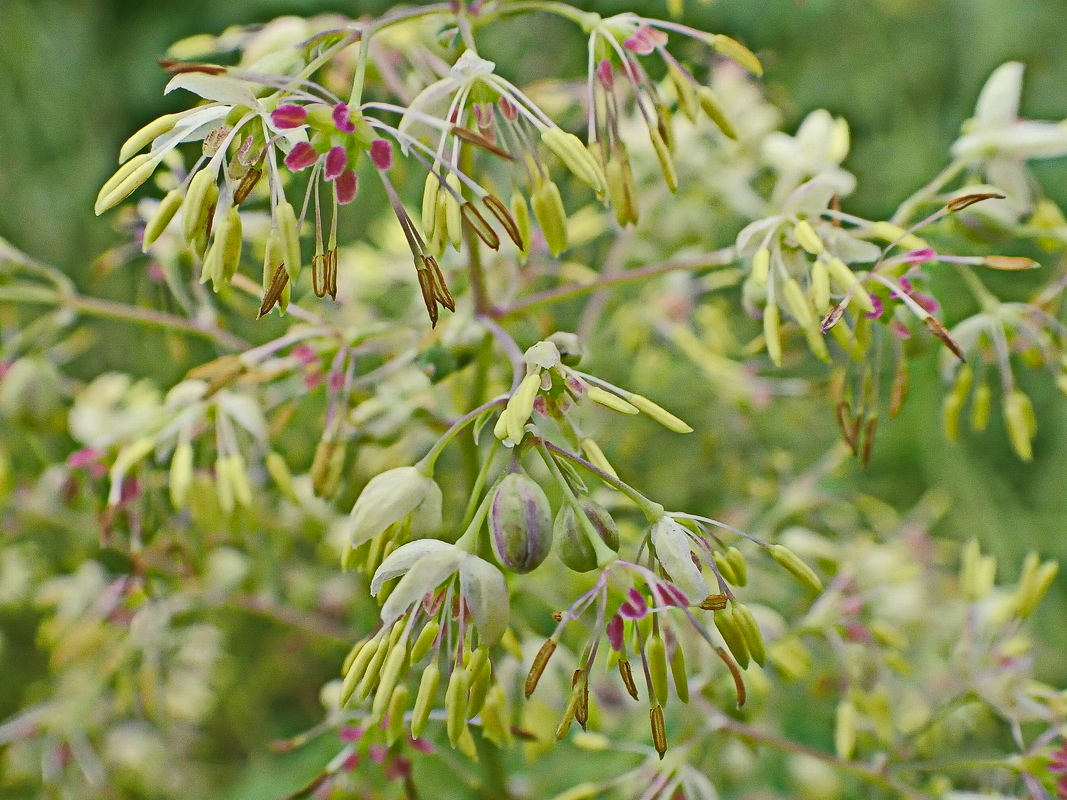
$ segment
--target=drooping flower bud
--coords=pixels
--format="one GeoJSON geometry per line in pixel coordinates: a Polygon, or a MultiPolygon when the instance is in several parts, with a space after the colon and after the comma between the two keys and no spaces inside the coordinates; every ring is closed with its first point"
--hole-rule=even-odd
{"type": "Polygon", "coordinates": [[[551,181],[545,181],[535,187],[531,197],[534,214],[543,232],[548,246],[553,255],[560,255],[567,247],[567,234],[566,213],[559,190],[555,183],[551,181]]]}
{"type": "Polygon", "coordinates": [[[206,244],[205,230],[209,232],[211,222],[219,196],[219,190],[215,173],[208,169],[202,169],[195,174],[189,184],[183,211],[182,226],[183,237],[187,243],[193,244],[201,240],[206,244]]]}
{"type": "Polygon", "coordinates": [[[185,193],[183,189],[177,188],[168,193],[160,203],[156,210],[146,223],[142,239],[142,251],[146,252],[151,246],[167,228],[181,206],[185,198],[185,193]]]}
{"type": "MultiPolygon", "coordinates": [[[[596,568],[598,564],[595,550],[584,528],[580,524],[573,509],[569,504],[565,504],[557,515],[553,527],[553,536],[558,555],[566,566],[576,572],[587,572],[596,568]]],[[[601,505],[587,498],[581,498],[579,502],[585,515],[603,542],[614,552],[619,552],[620,540],[618,528],[608,511],[601,505]]]]}
{"type": "Polygon", "coordinates": [[[358,498],[352,510],[349,523],[350,543],[351,547],[358,547],[391,526],[410,515],[414,515],[413,524],[421,532],[431,532],[441,525],[442,492],[433,479],[426,476],[417,467],[409,466],[389,470],[372,478],[358,498]]]}
{"type": "Polygon", "coordinates": [[[543,142],[564,164],[573,174],[593,189],[598,195],[603,193],[605,186],[605,178],[599,164],[578,137],[557,127],[549,127],[542,130],[541,137],[543,142]]]}
{"type": "Polygon", "coordinates": [[[498,560],[504,567],[515,572],[526,573],[541,565],[550,551],[552,544],[552,519],[549,501],[541,487],[522,471],[516,471],[505,475],[496,488],[490,506],[488,521],[492,545],[498,560]]]}

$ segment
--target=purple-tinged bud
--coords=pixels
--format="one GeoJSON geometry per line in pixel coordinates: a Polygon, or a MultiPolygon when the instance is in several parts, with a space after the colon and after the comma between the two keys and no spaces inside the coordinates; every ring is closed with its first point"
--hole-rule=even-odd
{"type": "Polygon", "coordinates": [[[509,98],[502,96],[498,102],[501,112],[507,121],[512,122],[516,121],[518,117],[518,110],[516,106],[509,98]]]}
{"type": "Polygon", "coordinates": [[[500,563],[513,572],[528,573],[543,563],[552,546],[552,519],[549,501],[541,487],[522,471],[506,474],[496,488],[490,507],[488,522],[493,549],[500,563]]]}
{"type": "Polygon", "coordinates": [[[342,205],[346,205],[354,201],[358,188],[358,179],[354,170],[350,169],[346,169],[335,181],[335,190],[338,202],[342,205]]]}
{"type": "Polygon", "coordinates": [[[613,88],[614,84],[614,72],[612,64],[609,59],[602,59],[597,66],[596,73],[598,79],[605,88],[609,90],[613,88]]]}
{"type": "Polygon", "coordinates": [[[620,652],[624,644],[624,620],[617,612],[606,625],[606,634],[610,645],[614,651],[620,652]]]}
{"type": "Polygon", "coordinates": [[[335,125],[338,130],[345,133],[355,133],[356,127],[351,118],[351,113],[349,107],[343,103],[339,103],[332,108],[332,118],[335,125]]]}
{"type": "MultiPolygon", "coordinates": [[[[598,567],[597,554],[584,528],[579,522],[574,511],[570,505],[565,505],[556,516],[554,527],[554,537],[559,557],[567,567],[576,572],[588,572],[598,567]]],[[[618,552],[620,544],[619,530],[609,512],[602,506],[587,498],[582,498],[579,502],[584,513],[603,542],[614,552],[618,552]]]]}
{"type": "Polygon", "coordinates": [[[371,143],[370,150],[370,158],[375,167],[380,171],[387,171],[392,168],[393,155],[392,146],[387,140],[381,139],[376,139],[371,143]]]}
{"type": "Polygon", "coordinates": [[[301,127],[306,123],[308,115],[306,108],[302,106],[291,104],[287,104],[279,107],[271,113],[271,119],[275,127],[279,129],[293,129],[301,127]]]}
{"type": "Polygon", "coordinates": [[[618,612],[623,618],[634,620],[642,619],[647,616],[649,611],[647,601],[642,593],[635,588],[631,588],[628,592],[628,599],[620,605],[618,612]]]}
{"type": "Polygon", "coordinates": [[[348,154],[344,147],[340,146],[333,146],[326,155],[324,173],[324,177],[326,181],[335,181],[345,170],[348,163],[348,154]]]}
{"type": "Polygon", "coordinates": [[[286,156],[284,162],[286,167],[293,172],[297,172],[305,169],[315,164],[319,158],[319,153],[309,142],[300,142],[295,145],[286,156]]]}
{"type": "Polygon", "coordinates": [[[884,312],[884,303],[878,296],[871,294],[870,297],[871,304],[873,305],[874,310],[870,312],[865,313],[865,317],[872,319],[879,319],[884,312]]]}
{"type": "Polygon", "coordinates": [[[922,264],[935,259],[937,256],[936,252],[931,248],[924,248],[910,252],[906,256],[906,263],[914,265],[922,264]]]}

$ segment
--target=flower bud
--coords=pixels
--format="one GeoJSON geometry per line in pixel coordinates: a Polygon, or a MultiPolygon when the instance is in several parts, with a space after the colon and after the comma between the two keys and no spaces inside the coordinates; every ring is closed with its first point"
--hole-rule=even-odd
{"type": "Polygon", "coordinates": [[[673,193],[677,191],[678,185],[677,174],[670,150],[665,140],[658,130],[650,127],[649,132],[651,141],[659,162],[668,189],[673,193]]]}
{"type": "MultiPolygon", "coordinates": [[[[566,566],[576,572],[589,572],[598,566],[595,549],[583,527],[579,522],[572,507],[565,503],[557,515],[553,527],[553,536],[558,555],[566,566]]],[[[597,503],[587,498],[581,498],[579,502],[585,515],[603,542],[614,552],[618,552],[620,545],[619,531],[613,519],[607,510],[597,503]]]]}
{"type": "Polygon", "coordinates": [[[799,245],[810,254],[817,256],[822,254],[825,250],[825,246],[812,226],[807,220],[801,220],[793,227],[793,235],[799,245]]]}
{"type": "Polygon", "coordinates": [[[970,423],[972,429],[979,432],[984,431],[988,424],[992,405],[992,391],[989,385],[983,382],[975,388],[972,400],[970,423]]]}
{"type": "Polygon", "coordinates": [[[119,164],[125,163],[153,141],[171,131],[182,115],[178,114],[166,114],[152,121],[140,129],[127,139],[120,149],[119,164]]]}
{"type": "Polygon", "coordinates": [[[541,133],[541,138],[544,143],[564,164],[573,174],[593,189],[598,195],[603,193],[605,188],[605,178],[599,164],[578,137],[555,126],[545,128],[541,133]]]}
{"type": "Polygon", "coordinates": [[[782,365],[782,347],[780,331],[780,313],[777,305],[770,303],[765,308],[763,314],[763,324],[765,345],[769,356],[774,364],[779,367],[782,365]]]}
{"type": "Polygon", "coordinates": [[[160,162],[160,157],[148,153],[133,157],[119,168],[112,177],[108,179],[98,193],[93,212],[98,216],[124,200],[151,177],[160,162]]]}
{"type": "Polygon", "coordinates": [[[452,673],[446,691],[445,701],[446,719],[446,727],[449,740],[453,748],[457,746],[466,727],[468,703],[469,680],[466,671],[462,669],[455,669],[452,673]]]}
{"type": "Polygon", "coordinates": [[[394,689],[386,711],[387,722],[386,737],[387,745],[391,747],[404,735],[404,715],[408,705],[409,691],[406,684],[401,684],[394,689]]]}
{"type": "Polygon", "coordinates": [[[688,677],[685,664],[684,655],[680,642],[676,640],[670,656],[670,668],[676,694],[682,703],[688,703],[689,697],[688,677]]]}
{"type": "Polygon", "coordinates": [[[734,140],[738,138],[737,132],[714,92],[708,87],[701,86],[697,91],[697,96],[702,111],[720,130],[727,137],[734,140]]]}
{"type": "Polygon", "coordinates": [[[411,717],[411,737],[417,740],[427,724],[436,696],[440,681],[440,670],[436,663],[432,662],[424,669],[421,679],[411,717]]]}
{"type": "Polygon", "coordinates": [[[440,487],[415,466],[391,469],[372,478],[361,493],[352,510],[349,522],[350,543],[352,547],[358,547],[410,515],[414,515],[412,521],[417,533],[435,532],[440,526],[442,498],[440,487]]]}
{"type": "Polygon", "coordinates": [[[746,670],[750,662],[750,656],[745,637],[738,623],[733,608],[728,607],[713,613],[714,622],[717,629],[740,668],[746,670]]]}
{"type": "Polygon", "coordinates": [[[689,433],[693,431],[692,427],[682,420],[664,409],[660,406],[642,395],[633,394],[628,396],[629,403],[633,405],[638,410],[661,424],[668,429],[676,433],[689,433]]]}
{"type": "Polygon", "coordinates": [[[757,76],[762,75],[763,71],[762,65],[754,53],[739,42],[723,34],[710,35],[710,44],[722,55],[732,60],[743,68],[757,76]]]}
{"type": "Polygon", "coordinates": [[[773,559],[793,575],[803,584],[815,592],[821,592],[823,587],[821,579],[808,565],[789,549],[782,544],[771,545],[769,550],[773,559]]]}
{"type": "Polygon", "coordinates": [[[409,662],[413,665],[422,660],[429,652],[437,638],[440,628],[440,623],[436,618],[428,622],[423,628],[412,647],[410,653],[409,662]]]}
{"type": "Polygon", "coordinates": [[[590,399],[590,400],[613,410],[628,415],[635,415],[639,413],[638,409],[633,405],[620,397],[595,385],[590,385],[584,395],[590,399]]]}
{"type": "Polygon", "coordinates": [[[517,231],[521,240],[520,250],[525,253],[529,248],[531,228],[531,224],[529,207],[524,196],[520,192],[516,192],[511,196],[510,207],[511,215],[515,221],[517,231]]]}
{"type": "Polygon", "coordinates": [[[835,750],[838,757],[845,760],[851,759],[855,749],[856,739],[856,706],[848,699],[842,699],[836,708],[834,738],[835,750]]]}
{"type": "Polygon", "coordinates": [[[831,280],[840,291],[845,292],[853,290],[850,302],[855,303],[864,313],[875,313],[875,308],[869,294],[862,286],[857,275],[840,258],[832,257],[826,260],[826,264],[831,280]]]}
{"type": "Polygon", "coordinates": [[[421,220],[423,232],[427,240],[432,240],[435,235],[436,227],[438,223],[437,212],[438,195],[441,190],[439,179],[435,172],[429,172],[426,177],[422,202],[421,220]]]}
{"type": "Polygon", "coordinates": [[[175,509],[184,509],[193,477],[193,449],[190,442],[180,442],[177,446],[171,461],[169,480],[169,491],[172,504],[175,509]]]}
{"type": "Polygon", "coordinates": [[[446,178],[446,182],[451,191],[443,188],[438,193],[438,219],[444,223],[446,236],[456,250],[462,246],[462,215],[459,202],[456,197],[462,191],[462,185],[457,175],[452,171],[446,178]]]}
{"type": "Polygon", "coordinates": [[[488,522],[493,549],[499,562],[509,570],[521,573],[530,572],[544,562],[551,548],[552,542],[552,517],[548,499],[541,487],[523,472],[517,471],[506,474],[496,487],[490,506],[488,522]]]}
{"type": "Polygon", "coordinates": [[[645,655],[649,668],[653,694],[661,705],[666,705],[669,696],[668,689],[668,669],[665,644],[662,638],[658,633],[654,633],[649,639],[645,648],[645,655]]]}
{"type": "Polygon", "coordinates": [[[602,450],[596,441],[590,438],[583,438],[580,443],[581,449],[590,463],[611,476],[617,478],[617,473],[607,459],[602,450]]]}
{"type": "Polygon", "coordinates": [[[203,238],[204,231],[209,230],[219,196],[219,190],[215,173],[208,168],[200,170],[194,175],[189,184],[183,209],[182,226],[183,237],[190,246],[203,238]]]}
{"type": "Polygon", "coordinates": [[[1019,458],[1025,462],[1033,459],[1032,440],[1036,433],[1036,419],[1031,401],[1027,395],[1019,390],[1013,390],[1004,400],[1004,417],[1012,446],[1019,458]]]}
{"type": "Polygon", "coordinates": [[[162,200],[151,217],[147,220],[142,239],[142,251],[146,252],[151,246],[167,228],[181,206],[185,198],[185,191],[180,187],[170,191],[162,200]]]}
{"type": "Polygon", "coordinates": [[[558,188],[554,182],[547,180],[535,187],[531,198],[534,214],[541,228],[550,251],[554,255],[558,255],[567,249],[567,230],[566,213],[558,188]]]}
{"type": "Polygon", "coordinates": [[[766,657],[765,643],[761,632],[750,609],[743,604],[737,603],[733,605],[733,617],[744,638],[747,650],[755,662],[762,667],[765,663],[766,657]]]}
{"type": "Polygon", "coordinates": [[[752,263],[752,277],[754,282],[759,286],[766,286],[768,282],[770,273],[770,262],[771,254],[769,248],[765,247],[760,247],[753,256],[752,263]]]}

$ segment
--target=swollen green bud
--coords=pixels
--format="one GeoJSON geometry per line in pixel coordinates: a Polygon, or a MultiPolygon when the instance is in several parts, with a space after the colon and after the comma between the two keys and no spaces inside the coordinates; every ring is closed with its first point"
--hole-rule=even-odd
{"type": "Polygon", "coordinates": [[[190,442],[182,442],[177,445],[171,461],[169,481],[170,496],[172,504],[175,509],[184,509],[193,477],[193,449],[190,442]]]}
{"type": "Polygon", "coordinates": [[[300,271],[302,264],[299,229],[299,225],[294,208],[288,201],[278,204],[276,209],[277,221],[277,228],[280,232],[285,254],[285,265],[290,281],[290,285],[295,281],[300,271]]]}
{"type": "Polygon", "coordinates": [[[671,673],[675,688],[675,692],[682,703],[688,703],[689,699],[689,695],[688,678],[685,665],[684,654],[680,642],[675,641],[672,653],[670,659],[670,665],[671,673]]]}
{"type": "Polygon", "coordinates": [[[427,240],[433,240],[438,222],[437,213],[438,194],[441,190],[439,179],[434,171],[427,174],[424,187],[421,216],[423,232],[427,240]]]}
{"type": "Polygon", "coordinates": [[[567,230],[566,213],[559,190],[555,183],[549,180],[535,187],[531,198],[534,214],[541,228],[550,251],[554,255],[560,255],[567,247],[567,230]]]}
{"type": "MultiPolygon", "coordinates": [[[[587,572],[597,568],[598,562],[596,551],[584,527],[579,524],[579,520],[570,504],[564,504],[557,515],[553,527],[553,535],[557,552],[560,558],[567,567],[577,572],[587,572]]],[[[579,502],[585,515],[600,538],[611,550],[618,553],[620,545],[620,538],[618,529],[613,519],[607,510],[597,503],[587,498],[580,498],[579,502]]]]}
{"type": "Polygon", "coordinates": [[[531,224],[529,207],[524,196],[520,192],[516,192],[511,196],[510,207],[511,215],[515,221],[517,230],[519,234],[521,242],[520,251],[525,252],[529,249],[531,229],[531,224]]]}
{"type": "Polygon", "coordinates": [[[728,607],[713,613],[715,625],[737,663],[741,669],[747,669],[750,662],[750,655],[744,634],[741,629],[736,618],[734,609],[728,607]]]}
{"type": "Polygon", "coordinates": [[[185,198],[185,191],[180,187],[170,191],[163,199],[151,217],[147,220],[142,240],[142,251],[146,252],[151,246],[167,228],[181,206],[185,198]]]}
{"type": "Polygon", "coordinates": [[[436,663],[432,662],[423,671],[411,718],[411,736],[415,739],[419,738],[427,723],[435,700],[440,681],[440,670],[436,663]]]}
{"type": "Polygon", "coordinates": [[[541,138],[544,143],[564,164],[573,174],[593,189],[598,195],[603,193],[605,188],[605,177],[597,161],[578,137],[557,127],[547,127],[541,133],[541,138]]]}
{"type": "Polygon", "coordinates": [[[782,544],[771,545],[769,550],[773,559],[793,575],[803,584],[815,592],[821,592],[823,588],[822,581],[812,569],[794,553],[782,544]]]}
{"type": "Polygon", "coordinates": [[[98,216],[124,200],[151,177],[160,162],[160,157],[149,154],[143,154],[134,157],[120,167],[113,176],[106,181],[98,194],[94,208],[94,213],[98,216]]]}
{"type": "Polygon", "coordinates": [[[1004,417],[1012,446],[1019,458],[1024,461],[1031,461],[1033,456],[1032,441],[1036,433],[1036,418],[1031,401],[1027,395],[1021,391],[1016,389],[1009,394],[1004,400],[1004,417]]]}
{"type": "Polygon", "coordinates": [[[617,395],[607,391],[598,386],[593,385],[588,387],[585,393],[590,400],[620,413],[631,415],[635,415],[639,413],[638,409],[633,405],[617,395]]]}
{"type": "Polygon", "coordinates": [[[738,603],[733,606],[733,617],[745,640],[746,647],[753,660],[762,667],[766,660],[766,651],[763,636],[748,606],[738,603]]]}
{"type": "Polygon", "coordinates": [[[737,547],[731,546],[725,551],[725,558],[732,567],[734,574],[737,579],[736,586],[743,587],[747,584],[747,563],[744,556],[737,547]]]}
{"type": "Polygon", "coordinates": [[[394,689],[386,712],[387,720],[386,739],[387,745],[391,746],[401,739],[404,733],[404,716],[408,705],[409,691],[405,684],[401,684],[394,689]]]}
{"type": "Polygon", "coordinates": [[[522,471],[506,474],[497,485],[489,509],[488,524],[492,546],[499,562],[513,572],[526,573],[541,565],[551,550],[552,542],[552,516],[548,499],[541,487],[522,471]]]}
{"type": "Polygon", "coordinates": [[[412,647],[410,654],[410,664],[414,665],[423,659],[431,650],[440,630],[440,622],[436,618],[428,622],[423,628],[412,647]]]}
{"type": "Polygon", "coordinates": [[[456,197],[462,191],[462,185],[457,175],[453,172],[446,177],[446,182],[452,191],[442,188],[438,193],[438,208],[439,220],[443,220],[447,237],[454,248],[458,250],[462,244],[462,214],[460,204],[456,197]]]}
{"type": "Polygon", "coordinates": [[[847,292],[855,287],[852,293],[850,302],[856,304],[864,313],[874,313],[875,309],[869,294],[860,284],[859,278],[840,258],[832,257],[825,260],[831,280],[840,291],[847,292]]]}
{"type": "Polygon", "coordinates": [[[453,748],[457,746],[466,727],[468,704],[469,681],[466,671],[461,669],[455,669],[450,678],[445,697],[446,725],[449,741],[453,748]]]}
{"type": "Polygon", "coordinates": [[[156,139],[171,131],[181,116],[180,114],[167,114],[156,119],[144,126],[127,139],[120,149],[119,164],[124,163],[156,139]]]}
{"type": "Polygon", "coordinates": [[[492,679],[492,665],[489,659],[488,649],[484,646],[480,646],[474,653],[467,666],[468,679],[470,687],[468,707],[468,718],[474,717],[480,713],[485,702],[492,679]]]}
{"type": "Polygon", "coordinates": [[[406,641],[401,641],[391,648],[382,668],[378,685],[372,706],[372,718],[376,721],[381,720],[385,714],[397,683],[401,679],[408,664],[408,653],[406,641]]]}
{"type": "Polygon", "coordinates": [[[767,285],[770,273],[770,264],[771,254],[769,248],[765,247],[760,247],[753,256],[752,263],[752,278],[757,285],[762,287],[767,285]]]}
{"type": "Polygon", "coordinates": [[[753,52],[739,42],[723,34],[710,35],[710,43],[719,53],[728,58],[755,75],[763,75],[763,66],[753,52]]]}
{"type": "MultiPolygon", "coordinates": [[[[215,172],[205,168],[200,170],[194,175],[189,184],[183,209],[182,224],[182,236],[188,244],[193,245],[200,241],[204,231],[209,230],[219,196],[219,190],[215,172]]],[[[206,245],[206,239],[202,242],[206,245]]]]}
{"type": "Polygon", "coordinates": [[[374,638],[364,644],[356,653],[349,668],[346,672],[340,696],[340,704],[343,708],[352,696],[366,672],[368,666],[378,651],[385,646],[381,638],[374,638]]]}
{"type": "Polygon", "coordinates": [[[702,111],[720,130],[727,137],[734,140],[738,139],[737,132],[713,91],[707,87],[700,87],[697,91],[697,96],[702,111]]]}
{"type": "Polygon", "coordinates": [[[659,634],[655,633],[649,639],[646,645],[645,654],[649,669],[653,693],[661,705],[666,705],[668,698],[668,669],[665,643],[659,634]]]}
{"type": "Polygon", "coordinates": [[[669,148],[661,133],[653,127],[649,131],[651,141],[659,162],[668,189],[673,193],[677,191],[678,183],[677,174],[672,156],[669,148]]]}

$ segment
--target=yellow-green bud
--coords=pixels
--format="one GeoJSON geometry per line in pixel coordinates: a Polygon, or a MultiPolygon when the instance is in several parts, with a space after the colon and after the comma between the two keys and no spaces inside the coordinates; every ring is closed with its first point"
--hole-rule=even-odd
{"type": "Polygon", "coordinates": [[[1027,395],[1016,388],[1004,400],[1004,417],[1012,446],[1019,458],[1024,461],[1029,461],[1033,458],[1032,445],[1032,440],[1036,433],[1036,418],[1031,401],[1027,395]]]}
{"type": "Polygon", "coordinates": [[[807,564],[788,548],[780,544],[775,544],[769,548],[771,556],[776,562],[787,570],[803,584],[815,592],[821,592],[823,588],[822,581],[814,571],[807,564]]]}
{"type": "Polygon", "coordinates": [[[171,462],[169,480],[169,488],[172,505],[176,509],[184,509],[193,477],[193,449],[190,442],[180,442],[175,449],[171,462]]]}
{"type": "Polygon", "coordinates": [[[753,660],[762,667],[765,663],[766,657],[766,651],[763,636],[750,609],[745,605],[738,603],[733,606],[733,617],[745,640],[746,647],[753,660]]]}
{"type": "Polygon", "coordinates": [[[722,34],[710,35],[710,43],[719,53],[728,58],[755,75],[763,75],[763,66],[753,52],[739,42],[722,34]]]}
{"type": "Polygon", "coordinates": [[[811,271],[811,284],[810,291],[812,303],[819,315],[825,315],[830,308],[830,288],[829,271],[823,260],[819,259],[813,265],[811,271]]]}
{"type": "Polygon", "coordinates": [[[676,170],[670,150],[665,140],[658,130],[650,128],[649,133],[652,144],[660,164],[663,175],[668,188],[672,193],[677,192],[678,182],[676,170]]]}
{"type": "Polygon", "coordinates": [[[176,114],[166,114],[152,121],[140,129],[127,139],[120,149],[119,160],[120,164],[124,163],[158,138],[171,131],[182,115],[176,114]]]}
{"type": "Polygon", "coordinates": [[[812,255],[819,256],[825,251],[825,247],[822,241],[811,225],[807,220],[801,220],[793,227],[793,235],[802,248],[812,255]]]}
{"type": "Polygon", "coordinates": [[[721,610],[714,611],[713,616],[715,625],[731,653],[741,669],[747,669],[750,662],[750,655],[744,635],[735,616],[734,609],[728,607],[721,610]]]}
{"type": "Polygon", "coordinates": [[[386,734],[387,745],[391,746],[401,739],[404,733],[404,716],[409,702],[409,691],[406,684],[401,684],[394,689],[386,712],[388,720],[386,734]]]}
{"type": "Polygon", "coordinates": [[[529,207],[524,196],[520,192],[516,192],[511,196],[510,207],[511,214],[515,222],[522,242],[521,251],[526,252],[529,248],[531,229],[531,224],[529,207]]]}
{"type": "Polygon", "coordinates": [[[545,128],[541,133],[541,138],[544,143],[564,164],[575,176],[588,185],[599,195],[603,193],[605,188],[605,177],[597,161],[578,137],[555,126],[545,128]]]}
{"type": "Polygon", "coordinates": [[[277,227],[280,232],[284,248],[286,270],[290,279],[290,285],[296,280],[302,265],[299,225],[294,207],[286,201],[278,204],[276,209],[277,221],[277,227]]]}
{"type": "Polygon", "coordinates": [[[970,423],[973,430],[980,432],[986,429],[990,416],[992,404],[992,391],[989,385],[983,382],[975,388],[972,399],[970,423]]]}
{"type": "Polygon", "coordinates": [[[529,572],[541,565],[551,550],[553,525],[549,501],[542,488],[522,471],[507,473],[498,484],[492,498],[487,521],[493,550],[499,562],[509,570],[520,573],[529,572]]]}
{"type": "Polygon", "coordinates": [[[771,252],[768,247],[760,247],[753,256],[752,263],[752,277],[754,282],[761,287],[766,286],[769,281],[771,252]]]}
{"type": "Polygon", "coordinates": [[[700,87],[697,91],[697,95],[701,109],[706,116],[715,124],[726,137],[734,140],[738,138],[737,132],[714,92],[708,87],[700,87]]]}
{"type": "Polygon", "coordinates": [[[422,660],[431,650],[440,630],[440,622],[436,618],[428,622],[423,628],[416,640],[411,649],[409,662],[412,666],[422,660]]]}
{"type": "Polygon", "coordinates": [[[149,154],[143,154],[134,157],[120,166],[113,176],[106,181],[98,194],[94,208],[94,213],[98,216],[124,200],[151,177],[160,162],[160,157],[149,154]]]}
{"type": "MultiPolygon", "coordinates": [[[[404,671],[408,664],[408,653],[406,642],[402,640],[394,645],[390,650],[382,668],[378,685],[372,706],[372,718],[376,721],[381,720],[386,712],[394,690],[399,680],[403,677],[404,671]]],[[[397,624],[396,628],[403,628],[397,624]]]]}
{"type": "Polygon", "coordinates": [[[516,444],[520,442],[523,436],[525,424],[530,418],[541,383],[540,374],[532,373],[526,376],[512,395],[505,409],[506,425],[507,436],[516,444]]]}
{"type": "Polygon", "coordinates": [[[461,669],[455,669],[450,678],[445,697],[446,723],[447,732],[450,743],[454,749],[458,745],[463,732],[466,727],[468,703],[469,684],[466,671],[461,669]]]}
{"type": "Polygon", "coordinates": [[[428,721],[433,707],[440,681],[440,670],[436,663],[432,662],[423,671],[411,718],[411,736],[416,739],[420,737],[428,721]]]}
{"type": "MultiPolygon", "coordinates": [[[[577,572],[588,572],[598,567],[598,561],[596,550],[584,526],[580,525],[577,516],[569,503],[565,503],[557,514],[553,526],[553,536],[557,553],[567,567],[577,572]]],[[[617,553],[620,546],[619,530],[609,512],[602,506],[587,498],[581,498],[579,502],[585,515],[595,532],[608,548],[617,553]]]]}
{"type": "Polygon", "coordinates": [[[642,395],[633,394],[628,396],[629,403],[641,412],[650,417],[675,433],[687,433],[692,432],[693,428],[685,422],[642,395]]]}
{"type": "Polygon", "coordinates": [[[214,171],[205,168],[198,171],[190,181],[185,199],[182,221],[182,236],[188,244],[194,244],[198,239],[198,234],[202,234],[210,225],[219,196],[219,190],[214,171]]]}
{"type": "Polygon", "coordinates": [[[840,258],[832,257],[826,260],[826,264],[831,280],[841,292],[848,292],[855,285],[855,289],[852,293],[850,303],[855,303],[864,313],[874,313],[875,309],[869,294],[862,286],[857,275],[840,258]]]}
{"type": "Polygon", "coordinates": [[[585,394],[592,401],[623,414],[631,415],[635,415],[639,413],[638,408],[620,397],[597,386],[593,385],[588,387],[585,394]]]}
{"type": "Polygon", "coordinates": [[[836,708],[834,738],[835,750],[838,757],[845,760],[850,760],[854,752],[856,741],[856,709],[853,703],[847,699],[842,699],[836,708]]]}
{"type": "Polygon", "coordinates": [[[277,487],[287,499],[295,501],[297,498],[290,470],[286,461],[279,453],[272,451],[265,457],[265,465],[268,472],[277,487]]]}
{"type": "Polygon", "coordinates": [[[566,214],[558,188],[550,179],[535,187],[531,197],[534,214],[544,234],[546,242],[553,255],[560,255],[567,247],[567,231],[566,214]]]}
{"type": "Polygon", "coordinates": [[[180,187],[168,192],[146,223],[142,241],[142,251],[146,252],[151,246],[167,228],[181,206],[185,198],[185,191],[180,187]]]}
{"type": "Polygon", "coordinates": [[[782,365],[782,348],[780,332],[780,314],[777,305],[770,302],[764,309],[763,318],[764,339],[768,354],[774,364],[779,367],[782,365]]]}
{"type": "Polygon", "coordinates": [[[668,699],[668,669],[665,644],[661,636],[656,632],[646,643],[645,653],[649,668],[653,692],[659,703],[665,705],[668,699]]]}

